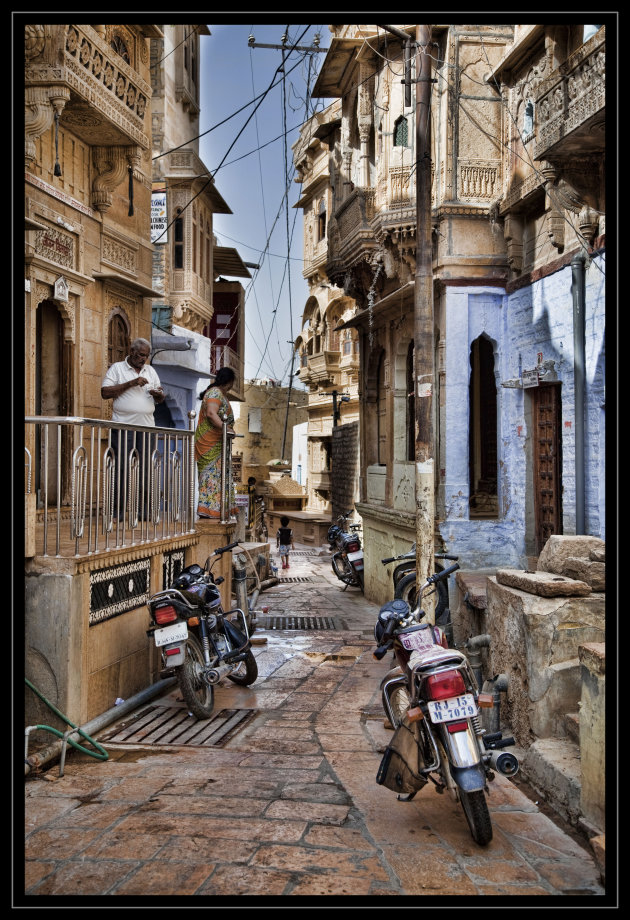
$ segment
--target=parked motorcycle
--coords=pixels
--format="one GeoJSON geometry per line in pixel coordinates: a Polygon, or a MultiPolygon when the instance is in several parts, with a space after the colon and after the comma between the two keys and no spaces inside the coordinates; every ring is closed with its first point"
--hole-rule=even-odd
{"type": "Polygon", "coordinates": [[[339,516],[337,522],[329,528],[327,536],[328,542],[334,551],[331,560],[333,570],[335,574],[345,585],[358,586],[363,592],[364,588],[364,556],[358,531],[362,528],[360,524],[346,524],[353,511],[350,511],[339,516]]]}
{"type": "MultiPolygon", "coordinates": [[[[254,683],[258,675],[257,662],[251,649],[246,616],[240,608],[223,612],[218,586],[225,579],[213,576],[209,556],[204,567],[194,564],[187,566],[174,581],[172,587],[154,594],[148,601],[151,623],[146,635],[152,637],[161,654],[164,667],[160,676],[175,674],[184,699],[193,715],[198,719],[206,719],[211,716],[214,704],[214,686],[225,676],[238,685],[248,686],[254,683]]],[[[237,542],[215,549],[213,555],[218,557],[237,546],[237,542]]]]}
{"type": "Polygon", "coordinates": [[[379,612],[374,632],[378,646],[373,655],[378,661],[393,647],[398,666],[389,671],[381,683],[383,707],[394,729],[394,734],[383,756],[376,779],[377,783],[398,792],[400,801],[410,801],[430,780],[440,793],[447,790],[453,800],[461,803],[473,839],[482,847],[492,840],[492,826],[486,798],[488,782],[495,778],[495,770],[509,776],[518,772],[518,762],[514,755],[501,749],[516,743],[513,738],[503,738],[501,731],[488,735],[480,724],[479,707],[493,706],[492,694],[479,692],[474,674],[465,655],[460,651],[448,648],[445,634],[440,627],[422,621],[426,615],[420,607],[423,592],[448,578],[459,566],[455,564],[431,576],[420,586],[418,606],[413,611],[405,600],[395,599],[385,604],[379,612]]]}

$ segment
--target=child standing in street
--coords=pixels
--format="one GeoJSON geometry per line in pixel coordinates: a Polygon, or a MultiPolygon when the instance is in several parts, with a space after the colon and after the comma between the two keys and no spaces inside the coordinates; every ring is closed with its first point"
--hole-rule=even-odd
{"type": "Polygon", "coordinates": [[[280,521],[281,525],[277,532],[277,545],[282,561],[282,568],[289,568],[289,555],[290,549],[294,549],[293,537],[292,530],[289,526],[289,517],[283,516],[280,521]]]}

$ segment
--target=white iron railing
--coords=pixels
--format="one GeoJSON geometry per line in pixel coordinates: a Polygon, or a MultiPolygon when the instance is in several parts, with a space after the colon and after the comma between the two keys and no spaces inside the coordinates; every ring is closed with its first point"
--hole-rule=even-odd
{"type": "Polygon", "coordinates": [[[26,418],[25,491],[36,495],[35,525],[37,532],[37,555],[76,556],[104,552],[140,543],[152,542],[194,532],[196,473],[193,430],[134,426],[87,418],[38,416],[26,418]]]}

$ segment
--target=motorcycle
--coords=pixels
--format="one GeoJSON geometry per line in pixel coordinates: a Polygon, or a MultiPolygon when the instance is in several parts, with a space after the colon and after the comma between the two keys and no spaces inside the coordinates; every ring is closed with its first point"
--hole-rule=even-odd
{"type": "MultiPolygon", "coordinates": [[[[203,568],[197,564],[187,566],[174,581],[172,587],[154,594],[149,598],[150,625],[146,635],[152,638],[162,657],[163,667],[160,676],[176,675],[184,699],[193,715],[199,720],[211,717],[214,704],[214,686],[225,676],[238,685],[248,686],[254,683],[258,676],[257,662],[251,648],[246,616],[240,607],[224,612],[218,587],[223,581],[223,577],[213,578],[209,556],[203,568]]],[[[213,555],[218,557],[237,546],[237,542],[215,549],[213,555]]]]}
{"type": "Polygon", "coordinates": [[[327,536],[330,547],[334,550],[331,561],[334,574],[346,585],[356,586],[364,591],[364,556],[358,531],[362,528],[360,524],[352,524],[346,529],[348,519],[352,512],[350,511],[338,517],[338,523],[334,524],[329,528],[327,536]]]}
{"type": "Polygon", "coordinates": [[[494,779],[496,770],[510,777],[518,771],[517,757],[502,749],[515,743],[513,738],[503,738],[502,731],[486,734],[479,717],[479,708],[493,706],[492,694],[480,692],[473,672],[465,655],[456,649],[450,649],[442,628],[423,621],[425,615],[420,606],[424,592],[448,578],[459,566],[455,564],[429,577],[418,589],[418,607],[412,610],[407,602],[399,598],[388,602],[380,609],[374,631],[378,646],[373,655],[379,661],[392,647],[398,665],[388,672],[381,682],[383,708],[394,729],[394,734],[384,753],[376,778],[377,783],[397,792],[400,801],[410,801],[430,780],[441,794],[447,790],[452,800],[461,803],[471,834],[477,845],[486,846],[492,838],[492,825],[487,803],[488,783],[494,779]]]}

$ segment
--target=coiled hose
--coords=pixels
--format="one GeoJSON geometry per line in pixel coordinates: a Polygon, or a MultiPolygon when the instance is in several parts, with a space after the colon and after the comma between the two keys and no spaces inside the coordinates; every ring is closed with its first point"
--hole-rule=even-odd
{"type": "MultiPolygon", "coordinates": [[[[25,677],[25,683],[57,716],[74,729],[84,738],[98,750],[94,751],[87,748],[76,742],[69,737],[67,739],[68,743],[78,750],[96,759],[104,761],[109,760],[109,754],[99,743],[94,740],[80,728],[75,725],[52,704],[48,699],[43,696],[29,680],[25,677]]],[[[47,731],[61,738],[65,738],[65,733],[51,726],[43,725],[35,725],[30,728],[47,731]]]]}

